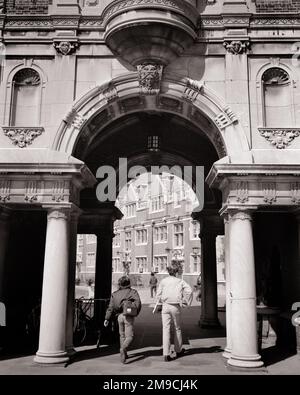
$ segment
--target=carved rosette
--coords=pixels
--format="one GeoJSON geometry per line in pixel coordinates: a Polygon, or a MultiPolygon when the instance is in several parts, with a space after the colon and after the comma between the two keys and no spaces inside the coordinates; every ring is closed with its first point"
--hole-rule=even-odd
{"type": "Polygon", "coordinates": [[[141,93],[146,94],[159,94],[161,82],[163,70],[163,65],[152,64],[150,63],[148,64],[143,64],[137,66],[138,77],[141,93]]]}
{"type": "Polygon", "coordinates": [[[223,44],[227,52],[233,54],[233,55],[237,55],[246,54],[247,52],[250,48],[250,44],[249,40],[225,40],[223,44]]]}
{"type": "Polygon", "coordinates": [[[34,140],[44,132],[44,128],[42,127],[2,127],[3,131],[6,136],[10,138],[14,145],[18,146],[20,148],[24,148],[32,144],[34,140]]]}
{"type": "Polygon", "coordinates": [[[61,42],[54,42],[53,44],[57,52],[58,53],[64,56],[72,54],[74,52],[75,52],[79,45],[77,42],[63,41],[59,41],[61,42]]]}
{"type": "Polygon", "coordinates": [[[300,129],[280,129],[264,128],[260,128],[259,131],[261,135],[262,136],[268,141],[277,149],[284,149],[288,147],[294,140],[296,138],[300,136],[300,129]]]}

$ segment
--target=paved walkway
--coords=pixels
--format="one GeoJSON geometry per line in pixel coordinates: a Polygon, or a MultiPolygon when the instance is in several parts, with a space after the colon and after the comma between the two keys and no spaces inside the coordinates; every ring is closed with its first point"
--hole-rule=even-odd
{"type": "MultiPolygon", "coordinates": [[[[140,315],[136,320],[135,329],[136,334],[134,343],[129,353],[129,359],[125,365],[120,363],[118,350],[110,346],[102,345],[98,351],[94,345],[77,348],[78,353],[73,362],[66,366],[39,366],[33,363],[33,355],[25,356],[0,356],[0,374],[10,375],[14,374],[37,375],[41,374],[52,375],[154,375],[223,375],[244,374],[245,372],[234,371],[228,368],[222,354],[225,344],[225,332],[223,328],[216,330],[204,330],[199,328],[198,323],[200,307],[195,305],[183,311],[183,322],[184,342],[187,353],[180,359],[167,363],[162,360],[161,337],[161,319],[160,315],[153,316],[151,305],[144,306],[140,315]]],[[[289,356],[280,354],[271,347],[263,351],[267,368],[256,371],[247,372],[246,374],[268,375],[291,374],[300,375],[300,356],[295,355],[289,356]]],[[[224,324],[225,316],[224,312],[220,312],[219,317],[222,324],[224,324]]]]}

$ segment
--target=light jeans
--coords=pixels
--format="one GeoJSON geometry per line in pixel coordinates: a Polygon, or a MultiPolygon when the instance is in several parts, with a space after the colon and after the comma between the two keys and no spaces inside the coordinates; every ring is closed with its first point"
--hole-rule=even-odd
{"type": "Polygon", "coordinates": [[[134,334],[134,327],[133,329],[134,321],[134,317],[128,316],[126,316],[122,314],[121,313],[118,317],[119,330],[120,340],[120,348],[126,351],[129,346],[133,340],[134,334]]]}
{"type": "Polygon", "coordinates": [[[162,312],[163,341],[163,355],[165,356],[170,355],[171,341],[171,325],[173,321],[174,327],[174,348],[176,353],[180,352],[182,348],[182,342],[181,319],[181,309],[179,304],[171,304],[163,303],[162,312]]]}

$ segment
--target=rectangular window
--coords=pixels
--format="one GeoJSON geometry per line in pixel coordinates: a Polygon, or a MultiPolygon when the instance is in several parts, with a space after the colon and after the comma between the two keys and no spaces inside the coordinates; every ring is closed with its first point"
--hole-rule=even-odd
{"type": "Polygon", "coordinates": [[[136,257],[136,264],[137,272],[141,273],[146,272],[147,272],[147,257],[136,257]]]}
{"type": "Polygon", "coordinates": [[[120,247],[120,241],[121,243],[120,237],[120,233],[118,232],[116,233],[115,234],[115,235],[113,239],[113,247],[120,247]]]}
{"type": "Polygon", "coordinates": [[[199,239],[200,227],[200,225],[198,221],[192,221],[190,227],[190,238],[193,239],[199,239]]]}
{"type": "Polygon", "coordinates": [[[157,272],[162,273],[166,273],[167,271],[167,256],[154,256],[154,271],[157,272]]]}
{"type": "Polygon", "coordinates": [[[167,242],[167,226],[158,226],[154,228],[154,242],[159,243],[167,242]]]}
{"type": "Polygon", "coordinates": [[[137,230],[136,231],[136,243],[137,245],[142,244],[147,244],[147,229],[139,229],[137,230]]]}
{"type": "Polygon", "coordinates": [[[174,225],[174,247],[182,247],[184,244],[184,237],[183,224],[181,223],[174,225]]]}
{"type": "Polygon", "coordinates": [[[126,206],[126,216],[127,218],[131,218],[136,216],[136,203],[131,203],[126,206]]]}
{"type": "Polygon", "coordinates": [[[126,233],[125,231],[125,249],[127,250],[131,250],[132,236],[131,231],[127,231],[126,233]]]}
{"type": "Polygon", "coordinates": [[[95,253],[88,253],[87,256],[87,270],[90,271],[95,268],[95,253]]]}
{"type": "Polygon", "coordinates": [[[200,255],[191,255],[190,268],[190,272],[193,273],[200,273],[201,267],[201,259],[200,255]]]}
{"type": "Polygon", "coordinates": [[[164,203],[163,196],[155,196],[157,197],[153,197],[151,203],[151,211],[153,212],[162,211],[164,208],[164,203]]]}
{"type": "Polygon", "coordinates": [[[112,261],[113,265],[113,272],[121,272],[120,259],[121,258],[117,257],[112,259],[114,260],[112,261]]]}

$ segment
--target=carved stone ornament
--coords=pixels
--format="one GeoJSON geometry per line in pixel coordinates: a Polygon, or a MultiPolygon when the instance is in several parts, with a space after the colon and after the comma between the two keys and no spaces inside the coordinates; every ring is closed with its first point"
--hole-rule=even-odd
{"type": "Polygon", "coordinates": [[[284,149],[288,147],[293,141],[295,138],[300,136],[300,129],[282,129],[264,128],[260,128],[259,131],[261,135],[262,136],[268,141],[277,149],[284,149]]]}
{"type": "Polygon", "coordinates": [[[59,42],[54,42],[54,44],[53,44],[57,52],[63,55],[64,56],[69,55],[75,51],[78,47],[78,43],[76,42],[63,41],[59,42]]]}
{"type": "Polygon", "coordinates": [[[236,187],[237,201],[241,203],[244,203],[248,201],[249,199],[248,182],[244,181],[239,181],[241,182],[238,182],[236,187]]]}
{"type": "Polygon", "coordinates": [[[275,203],[277,201],[277,197],[276,184],[274,183],[263,183],[262,188],[264,199],[263,199],[265,203],[271,204],[275,203]]]}
{"type": "Polygon", "coordinates": [[[78,113],[76,109],[72,108],[72,110],[66,115],[65,120],[68,125],[71,126],[71,125],[78,129],[80,129],[85,121],[85,118],[79,113],[78,113]]]}
{"type": "Polygon", "coordinates": [[[227,52],[228,52],[234,55],[238,55],[247,53],[247,50],[250,49],[250,42],[248,41],[233,40],[231,41],[225,41],[224,44],[223,44],[227,52]]]}
{"type": "Polygon", "coordinates": [[[300,204],[300,183],[291,183],[290,188],[291,194],[291,198],[292,202],[296,204],[300,204]]]}
{"type": "Polygon", "coordinates": [[[138,76],[140,88],[142,93],[149,94],[155,94],[159,93],[163,69],[163,65],[151,64],[147,64],[137,65],[138,76]]]}
{"type": "Polygon", "coordinates": [[[0,202],[5,202],[10,200],[11,185],[11,181],[9,180],[4,180],[0,181],[0,202]]]}
{"type": "Polygon", "coordinates": [[[189,78],[187,78],[186,82],[186,86],[183,94],[183,98],[192,102],[194,102],[197,98],[203,88],[203,82],[201,81],[193,80],[189,78]]]}
{"type": "Polygon", "coordinates": [[[231,110],[229,106],[227,106],[222,113],[219,114],[215,119],[215,121],[217,125],[220,129],[224,129],[228,126],[238,121],[238,119],[234,112],[231,110]]]}
{"type": "Polygon", "coordinates": [[[25,191],[25,195],[24,200],[29,203],[33,203],[33,202],[37,201],[38,187],[38,182],[36,181],[28,181],[26,184],[25,191]]]}
{"type": "Polygon", "coordinates": [[[34,140],[44,132],[44,128],[42,127],[2,127],[3,131],[6,136],[10,138],[14,145],[16,145],[20,148],[24,148],[33,143],[34,140]]]}

